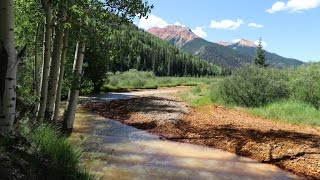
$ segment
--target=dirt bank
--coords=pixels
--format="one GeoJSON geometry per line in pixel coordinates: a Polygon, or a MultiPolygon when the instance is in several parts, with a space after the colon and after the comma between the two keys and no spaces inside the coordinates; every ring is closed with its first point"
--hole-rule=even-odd
{"type": "Polygon", "coordinates": [[[302,127],[255,117],[243,112],[216,106],[208,106],[197,109],[193,109],[175,97],[173,92],[170,93],[155,93],[143,95],[143,92],[137,97],[130,99],[116,100],[108,102],[88,102],[84,104],[85,107],[98,114],[147,131],[159,135],[164,138],[175,141],[204,145],[221,149],[258,160],[261,162],[273,164],[299,175],[305,176],[311,179],[320,179],[320,132],[310,127],[302,127]]]}

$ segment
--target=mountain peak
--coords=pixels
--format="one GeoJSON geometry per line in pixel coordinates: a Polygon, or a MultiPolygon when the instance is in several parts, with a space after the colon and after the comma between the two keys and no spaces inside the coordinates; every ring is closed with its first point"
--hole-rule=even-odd
{"type": "Polygon", "coordinates": [[[218,41],[214,43],[224,46],[229,46],[235,43],[221,41],[218,41]]]}
{"type": "Polygon", "coordinates": [[[240,46],[253,47],[257,47],[257,45],[256,45],[252,42],[248,40],[244,39],[237,39],[232,42],[228,42],[220,41],[214,43],[224,46],[229,46],[236,45],[240,46]]]}
{"type": "Polygon", "coordinates": [[[163,39],[171,41],[174,41],[175,44],[181,47],[182,46],[186,43],[196,38],[200,38],[198,36],[194,34],[190,28],[186,27],[179,26],[175,25],[170,25],[163,28],[153,27],[155,28],[150,28],[147,32],[163,39]]]}
{"type": "Polygon", "coordinates": [[[257,47],[254,43],[248,40],[244,39],[240,39],[236,41],[235,40],[235,44],[243,46],[252,47],[257,47]]]}

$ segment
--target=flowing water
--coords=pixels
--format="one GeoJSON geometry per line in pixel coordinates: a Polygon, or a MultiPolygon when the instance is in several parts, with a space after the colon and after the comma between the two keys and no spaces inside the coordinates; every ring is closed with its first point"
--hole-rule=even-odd
{"type": "MultiPolygon", "coordinates": [[[[76,117],[76,122],[74,132],[70,138],[78,143],[82,143],[83,149],[91,155],[86,157],[85,162],[89,168],[96,172],[97,176],[102,179],[113,179],[117,180],[126,179],[148,180],[163,179],[203,179],[207,180],[216,179],[272,179],[276,180],[287,179],[303,179],[290,173],[284,171],[272,165],[267,164],[263,164],[251,159],[242,157],[220,150],[196,145],[174,142],[165,140],[155,135],[146,132],[97,115],[86,111],[83,107],[79,107],[76,117]]],[[[148,92],[124,93],[99,96],[105,100],[128,98],[145,94],[146,93],[159,93],[159,91],[146,91],[148,92]]]]}

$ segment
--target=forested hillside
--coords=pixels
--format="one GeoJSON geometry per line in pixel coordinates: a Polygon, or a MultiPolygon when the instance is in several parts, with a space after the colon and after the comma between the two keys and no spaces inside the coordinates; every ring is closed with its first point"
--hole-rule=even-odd
{"type": "MultiPolygon", "coordinates": [[[[250,64],[255,56],[256,47],[254,47],[254,43],[246,40],[241,39],[249,44],[222,42],[218,42],[216,43],[210,42],[194,34],[189,28],[174,25],[170,25],[164,28],[152,28],[147,31],[156,36],[166,40],[170,43],[180,48],[184,51],[192,54],[196,56],[209,62],[225,68],[235,68],[240,67],[246,64],[250,64]]],[[[303,64],[303,62],[295,59],[290,58],[286,58],[270,52],[266,52],[267,59],[267,63],[274,67],[278,67],[282,68],[296,66],[303,64]]]]}
{"type": "Polygon", "coordinates": [[[118,71],[123,72],[132,69],[136,69],[140,71],[153,71],[156,76],[213,76],[220,75],[222,69],[217,66],[195,57],[190,54],[184,52],[163,40],[153,36],[141,30],[130,24],[128,24],[110,30],[105,40],[101,41],[97,41],[93,40],[93,44],[99,45],[88,47],[87,56],[85,57],[85,61],[88,65],[85,69],[85,77],[92,81],[95,85],[95,89],[101,87],[104,74],[109,71],[116,72],[118,71]]]}
{"type": "MultiPolygon", "coordinates": [[[[267,60],[267,64],[269,64],[274,67],[284,68],[289,67],[293,67],[298,66],[303,64],[303,62],[296,59],[291,58],[287,58],[277,55],[277,54],[266,51],[265,52],[267,60]]],[[[240,43],[235,43],[227,46],[241,53],[246,54],[249,56],[254,57],[256,52],[256,47],[249,46],[245,46],[238,44],[240,43]]]]}
{"type": "Polygon", "coordinates": [[[229,68],[234,67],[239,67],[245,64],[250,64],[252,61],[252,57],[244,53],[238,52],[232,49],[213,43],[212,43],[201,38],[197,38],[185,44],[181,49],[187,52],[189,52],[196,55],[196,56],[223,67],[229,68]]]}

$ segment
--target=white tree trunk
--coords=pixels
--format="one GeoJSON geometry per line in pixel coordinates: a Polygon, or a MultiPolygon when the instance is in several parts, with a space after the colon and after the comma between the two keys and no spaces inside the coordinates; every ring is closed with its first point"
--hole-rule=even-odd
{"type": "Polygon", "coordinates": [[[36,96],[39,96],[40,91],[39,80],[39,73],[38,58],[39,42],[40,36],[39,38],[40,34],[41,27],[39,22],[37,25],[36,35],[35,33],[34,49],[35,47],[34,52],[34,80],[33,78],[34,82],[34,92],[36,96]]]}
{"type": "Polygon", "coordinates": [[[46,106],[45,119],[50,122],[52,123],[54,120],[54,114],[57,89],[58,85],[58,81],[61,64],[62,50],[63,46],[64,32],[64,24],[66,20],[66,11],[65,7],[62,6],[59,10],[59,12],[57,16],[58,20],[56,21],[57,25],[55,29],[55,37],[53,47],[52,57],[50,71],[48,86],[47,104],[46,106]]]}
{"type": "MultiPolygon", "coordinates": [[[[33,73],[33,87],[34,95],[37,97],[39,97],[40,93],[39,71],[38,56],[39,45],[40,37],[39,37],[40,35],[41,27],[40,23],[37,23],[37,27],[35,36],[34,45],[34,56],[33,73]]],[[[33,110],[33,113],[36,114],[39,106],[39,102],[37,100],[33,110]]]]}
{"type": "Polygon", "coordinates": [[[0,5],[0,134],[5,136],[9,134],[12,130],[15,117],[16,105],[16,79],[18,60],[17,53],[15,48],[14,37],[14,4],[13,0],[1,0],[0,5]]]}
{"type": "Polygon", "coordinates": [[[53,120],[54,108],[56,97],[56,93],[58,82],[59,72],[61,59],[61,55],[63,44],[63,42],[64,32],[62,27],[57,27],[56,29],[56,33],[54,41],[52,56],[51,63],[49,79],[48,86],[47,102],[46,106],[45,117],[45,121],[52,122],[53,120]]]}
{"type": "Polygon", "coordinates": [[[66,30],[64,37],[63,43],[63,47],[61,55],[60,73],[59,76],[58,84],[56,94],[55,109],[54,111],[53,122],[57,122],[57,121],[59,117],[59,112],[61,99],[61,95],[62,87],[64,79],[64,73],[65,67],[66,55],[68,47],[68,30],[66,30]]]}
{"type": "Polygon", "coordinates": [[[48,84],[48,80],[50,65],[51,56],[52,38],[51,39],[52,33],[52,9],[48,1],[46,0],[42,0],[42,5],[46,15],[45,36],[44,46],[43,61],[42,74],[41,87],[41,91],[40,102],[37,117],[37,121],[38,123],[42,123],[44,118],[46,106],[47,98],[48,84]]]}
{"type": "Polygon", "coordinates": [[[83,58],[84,60],[85,45],[84,43],[78,42],[76,47],[76,51],[75,56],[73,68],[73,81],[72,86],[69,92],[69,94],[67,106],[66,110],[64,114],[64,118],[63,127],[67,132],[71,132],[73,128],[74,121],[76,108],[77,103],[79,94],[81,76],[82,72],[83,58]]]}

